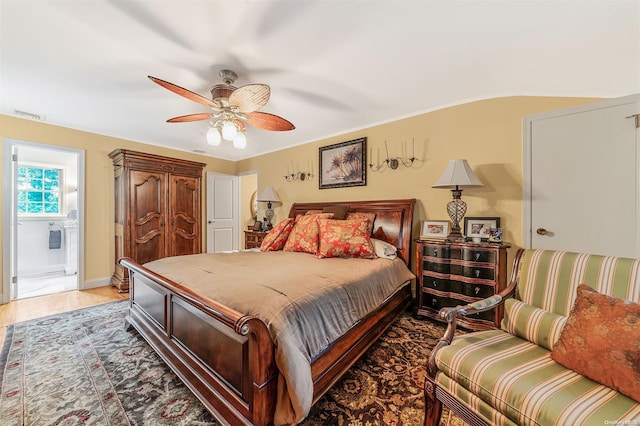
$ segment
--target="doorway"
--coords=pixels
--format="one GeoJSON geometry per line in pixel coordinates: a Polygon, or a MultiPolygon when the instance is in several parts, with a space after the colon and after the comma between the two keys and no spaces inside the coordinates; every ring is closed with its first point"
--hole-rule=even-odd
{"type": "Polygon", "coordinates": [[[83,275],[81,266],[84,181],[84,154],[82,150],[17,140],[5,139],[3,145],[3,176],[5,201],[3,208],[3,234],[10,237],[3,239],[3,283],[2,302],[80,289],[83,275]]]}

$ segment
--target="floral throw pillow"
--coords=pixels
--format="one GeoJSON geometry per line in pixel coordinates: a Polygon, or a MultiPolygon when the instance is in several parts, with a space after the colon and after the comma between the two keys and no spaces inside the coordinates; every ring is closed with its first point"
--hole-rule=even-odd
{"type": "Polygon", "coordinates": [[[293,227],[293,218],[286,218],[280,222],[265,236],[261,245],[260,250],[264,252],[269,251],[275,251],[282,250],[293,227]]]}
{"type": "Polygon", "coordinates": [[[318,233],[319,229],[318,220],[323,218],[328,219],[332,217],[332,213],[320,213],[322,214],[302,215],[298,215],[295,220],[293,227],[288,237],[283,249],[284,251],[303,252],[314,254],[317,254],[319,237],[318,233]]]}
{"type": "Polygon", "coordinates": [[[367,235],[371,236],[372,234],[376,213],[356,212],[347,213],[346,220],[353,220],[368,221],[368,233],[367,235]]]}
{"type": "Polygon", "coordinates": [[[376,258],[375,250],[368,233],[368,221],[357,220],[341,220],[319,219],[319,240],[318,257],[322,258],[333,257],[362,258],[376,258]]]}
{"type": "Polygon", "coordinates": [[[558,363],[610,388],[614,389],[640,402],[640,324],[640,304],[599,293],[586,285],[582,284],[577,287],[577,297],[566,324],[557,343],[553,347],[551,358],[558,363]]]}

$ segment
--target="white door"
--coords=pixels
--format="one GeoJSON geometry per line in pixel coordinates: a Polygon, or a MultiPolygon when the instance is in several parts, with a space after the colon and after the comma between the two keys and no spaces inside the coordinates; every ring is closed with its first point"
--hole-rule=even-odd
{"type": "Polygon", "coordinates": [[[239,177],[237,176],[207,172],[207,252],[211,253],[224,251],[235,250],[239,249],[239,177]]]}
{"type": "Polygon", "coordinates": [[[639,113],[640,95],[589,104],[585,106],[533,116],[525,118],[524,160],[524,247],[553,249],[640,258],[638,233],[640,229],[638,213],[639,191],[639,133],[634,115],[639,113]]]}

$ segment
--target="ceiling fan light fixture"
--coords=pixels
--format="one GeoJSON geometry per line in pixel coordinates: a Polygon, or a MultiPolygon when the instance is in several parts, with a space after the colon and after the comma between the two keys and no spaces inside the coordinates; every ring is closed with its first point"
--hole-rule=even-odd
{"type": "Polygon", "coordinates": [[[211,89],[211,100],[196,93],[164,80],[151,76],[147,76],[151,81],[185,98],[210,108],[212,112],[206,113],[189,114],[172,118],[166,122],[176,123],[209,120],[210,126],[206,134],[207,143],[213,146],[220,146],[223,139],[231,141],[236,149],[245,149],[247,144],[246,133],[247,124],[264,130],[277,131],[294,130],[295,126],[287,120],[276,115],[257,111],[267,103],[270,97],[270,87],[265,84],[248,84],[238,87],[233,86],[238,76],[233,70],[221,70],[219,74],[224,83],[214,85],[211,89]]]}
{"type": "Polygon", "coordinates": [[[212,125],[208,130],[206,135],[207,143],[210,145],[215,146],[219,146],[221,143],[221,137],[220,133],[218,129],[212,125]]]}
{"type": "Polygon", "coordinates": [[[236,125],[233,121],[225,121],[222,127],[222,137],[227,140],[231,141],[235,138],[238,133],[238,129],[236,125]]]}
{"type": "Polygon", "coordinates": [[[233,140],[233,146],[237,149],[245,149],[247,144],[247,141],[245,133],[241,131],[239,131],[233,140]]]}

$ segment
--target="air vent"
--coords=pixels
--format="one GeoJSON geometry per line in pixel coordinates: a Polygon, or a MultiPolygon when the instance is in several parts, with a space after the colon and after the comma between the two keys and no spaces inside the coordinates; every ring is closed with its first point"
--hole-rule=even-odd
{"type": "Polygon", "coordinates": [[[43,121],[45,120],[44,115],[37,114],[19,110],[14,110],[15,115],[21,117],[30,119],[35,120],[43,121]]]}

